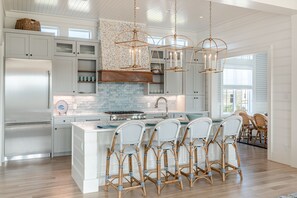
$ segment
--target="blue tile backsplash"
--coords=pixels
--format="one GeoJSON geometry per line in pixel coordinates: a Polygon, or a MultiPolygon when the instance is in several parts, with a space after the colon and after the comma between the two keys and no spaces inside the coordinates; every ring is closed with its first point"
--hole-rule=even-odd
{"type": "MultiPolygon", "coordinates": [[[[111,111],[139,110],[146,111],[151,111],[158,110],[154,108],[155,101],[160,96],[148,96],[144,94],[144,84],[138,83],[99,83],[98,86],[98,90],[96,95],[84,96],[54,96],[54,104],[59,100],[65,100],[69,105],[69,113],[89,113],[111,111]]],[[[177,96],[165,96],[168,100],[168,105],[170,110],[176,110],[177,106],[177,96]]],[[[165,110],[165,104],[160,102],[159,109],[160,110],[165,110]]]]}

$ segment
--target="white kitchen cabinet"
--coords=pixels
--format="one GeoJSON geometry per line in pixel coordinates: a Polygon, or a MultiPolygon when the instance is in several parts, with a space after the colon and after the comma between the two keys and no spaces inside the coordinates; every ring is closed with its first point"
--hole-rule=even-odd
{"type": "Polygon", "coordinates": [[[187,64],[186,67],[186,72],[184,72],[184,79],[183,77],[184,83],[184,89],[185,95],[205,95],[205,74],[201,73],[198,72],[201,71],[202,67],[200,64],[187,64]]]}
{"type": "MultiPolygon", "coordinates": [[[[183,79],[182,72],[165,71],[163,74],[164,69],[163,68],[162,72],[153,74],[153,81],[152,83],[148,83],[145,89],[145,92],[149,95],[182,95],[183,93],[183,79]]],[[[161,67],[164,68],[164,66],[161,67]]],[[[163,65],[165,64],[160,64],[163,65]]]]}
{"type": "Polygon", "coordinates": [[[184,113],[173,113],[173,118],[187,119],[186,118],[186,114],[184,113]]]}
{"type": "Polygon", "coordinates": [[[196,53],[195,50],[187,49],[186,51],[185,60],[186,58],[186,63],[193,64],[202,64],[203,62],[202,55],[199,51],[199,54],[196,50],[196,53]]]}
{"type": "Polygon", "coordinates": [[[111,120],[109,115],[103,115],[105,114],[101,115],[97,115],[79,116],[70,116],[54,117],[53,126],[53,157],[58,156],[71,155],[72,147],[72,122],[79,122],[100,121],[107,121],[111,120]]]}
{"type": "Polygon", "coordinates": [[[54,49],[54,53],[55,55],[66,56],[76,56],[76,41],[70,40],[63,40],[55,39],[54,44],[55,44],[54,49]]]}
{"type": "Polygon", "coordinates": [[[166,60],[165,51],[164,49],[152,48],[150,48],[151,60],[152,62],[157,63],[162,63],[166,60]]]}
{"type": "MultiPolygon", "coordinates": [[[[152,62],[150,68],[153,76],[153,80],[150,84],[149,82],[145,88],[145,90],[146,94],[151,95],[164,95],[164,69],[165,65],[164,63],[152,62]]],[[[155,53],[159,52],[160,51],[156,51],[155,53]]]]}
{"type": "MultiPolygon", "coordinates": [[[[150,68],[153,74],[153,81],[152,83],[148,83],[146,87],[145,88],[145,93],[149,95],[179,95],[183,94],[183,83],[182,81],[183,77],[182,72],[166,71],[166,68],[168,68],[170,64],[169,57],[170,51],[162,49],[154,48],[150,48],[150,51],[152,59],[151,68],[150,68]]],[[[177,58],[179,61],[181,57],[181,55],[182,55],[184,59],[184,54],[179,52],[177,58]]]]}
{"type": "Polygon", "coordinates": [[[180,72],[166,71],[165,74],[165,94],[168,95],[182,95],[183,93],[183,78],[182,73],[184,72],[180,72]]]}
{"type": "Polygon", "coordinates": [[[77,69],[76,73],[77,79],[77,93],[80,94],[96,94],[97,88],[97,60],[89,59],[84,59],[81,58],[77,59],[77,69]]]}
{"type": "Polygon", "coordinates": [[[205,111],[205,96],[186,96],[186,100],[185,98],[186,104],[186,111],[193,112],[205,111]]]}
{"type": "Polygon", "coordinates": [[[86,58],[97,58],[98,54],[98,42],[96,41],[91,41],[93,42],[75,40],[63,39],[56,39],[54,43],[55,43],[55,55],[60,56],[74,56],[86,58]]]}
{"type": "Polygon", "coordinates": [[[96,94],[97,90],[97,86],[98,56],[97,52],[98,50],[98,41],[85,41],[66,39],[55,39],[55,52],[53,72],[53,91],[54,95],[74,95],[79,94],[83,95],[96,94]]]}
{"type": "Polygon", "coordinates": [[[74,118],[72,117],[68,117],[66,118],[56,118],[54,119],[53,136],[53,154],[54,158],[56,156],[70,155],[71,154],[72,144],[72,127],[71,122],[74,122],[74,118]]]}
{"type": "Polygon", "coordinates": [[[75,57],[55,56],[53,60],[53,73],[52,77],[53,81],[52,83],[53,87],[53,95],[62,95],[91,94],[95,94],[97,90],[97,60],[87,59],[78,59],[75,57]]]}
{"type": "Polygon", "coordinates": [[[5,35],[5,55],[6,57],[15,58],[38,59],[52,59],[52,47],[53,37],[49,36],[35,35],[31,35],[19,33],[13,33],[7,32],[5,35]]]}
{"type": "Polygon", "coordinates": [[[99,55],[97,55],[98,49],[98,43],[96,42],[85,42],[77,41],[77,56],[82,57],[91,58],[95,58],[99,55]]]}
{"type": "Polygon", "coordinates": [[[28,35],[20,34],[6,33],[5,36],[5,56],[8,57],[27,58],[28,58],[29,50],[29,42],[28,35]]]}
{"type": "Polygon", "coordinates": [[[52,86],[53,94],[56,95],[72,95],[76,94],[77,90],[76,85],[77,87],[77,78],[76,59],[73,57],[63,57],[55,56],[53,60],[52,79],[52,86]]]}

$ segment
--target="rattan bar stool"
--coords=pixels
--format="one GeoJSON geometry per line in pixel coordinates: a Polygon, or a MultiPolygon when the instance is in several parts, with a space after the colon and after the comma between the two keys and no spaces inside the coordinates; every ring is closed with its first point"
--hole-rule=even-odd
{"type": "Polygon", "coordinates": [[[213,182],[211,169],[208,158],[208,141],[210,132],[212,125],[212,119],[205,117],[201,117],[203,118],[198,118],[192,121],[187,125],[185,133],[183,138],[178,147],[184,146],[189,154],[189,163],[181,166],[181,174],[188,178],[190,187],[193,187],[193,184],[198,180],[204,178],[212,184],[213,182]],[[198,160],[198,151],[199,147],[203,149],[205,154],[205,169],[199,167],[198,160]],[[188,169],[188,172],[184,172],[183,169],[188,169]],[[193,158],[195,159],[195,164],[193,159],[193,158]]]}
{"type": "Polygon", "coordinates": [[[144,144],[144,166],[145,180],[149,180],[155,184],[157,188],[157,193],[160,194],[162,189],[168,184],[174,183],[178,183],[181,190],[183,189],[182,179],[179,167],[177,152],[177,140],[181,126],[179,120],[175,119],[167,119],[160,122],[155,126],[153,131],[149,142],[144,144]],[[156,159],[156,169],[152,170],[147,170],[147,156],[149,151],[153,151],[154,155],[156,159]],[[168,154],[170,151],[173,155],[175,161],[174,172],[169,172],[168,158],[168,154]],[[163,156],[164,162],[164,169],[161,168],[161,162],[163,156]],[[156,178],[152,178],[152,174],[156,174],[156,178]],[[173,179],[169,178],[172,177],[173,179]]]}
{"type": "Polygon", "coordinates": [[[137,188],[141,188],[144,196],[146,196],[146,192],[144,184],[143,170],[141,165],[140,146],[145,128],[145,123],[138,121],[127,121],[116,128],[112,140],[111,144],[109,148],[107,148],[106,167],[106,171],[105,190],[108,190],[108,187],[111,186],[117,190],[118,190],[118,197],[121,198],[123,191],[133,190],[137,188]],[[109,170],[110,172],[110,159],[112,155],[115,155],[118,162],[118,175],[111,176],[109,170]],[[139,176],[139,180],[133,174],[133,157],[135,158],[138,164],[139,176]],[[129,174],[124,174],[123,169],[126,158],[128,160],[129,174]],[[123,185],[123,181],[124,179],[128,182],[129,186],[125,187],[123,185]]]}
{"type": "Polygon", "coordinates": [[[255,124],[253,120],[245,111],[239,113],[239,116],[241,116],[243,121],[241,130],[239,134],[238,141],[240,141],[246,138],[248,143],[249,142],[252,140],[252,131],[256,129],[256,128],[255,124]]]}
{"type": "Polygon", "coordinates": [[[256,113],[255,115],[254,113],[254,118],[256,125],[257,132],[256,136],[254,140],[254,145],[256,142],[258,138],[260,142],[261,144],[262,142],[262,134],[264,137],[264,144],[267,144],[267,140],[268,126],[268,120],[267,116],[266,116],[262,114],[256,113]]]}
{"type": "Polygon", "coordinates": [[[220,173],[222,177],[222,180],[225,181],[226,176],[234,172],[239,174],[241,178],[242,181],[243,177],[242,172],[240,165],[241,165],[240,158],[237,145],[237,139],[242,126],[242,117],[240,116],[232,116],[227,118],[222,122],[215,135],[211,142],[212,143],[216,143],[219,147],[221,151],[221,159],[219,160],[214,161],[210,163],[212,170],[213,170],[220,173]],[[227,162],[225,158],[226,158],[226,150],[228,146],[228,145],[232,145],[234,147],[236,155],[237,161],[237,167],[227,162]],[[220,168],[215,167],[212,165],[220,165],[220,168]]]}

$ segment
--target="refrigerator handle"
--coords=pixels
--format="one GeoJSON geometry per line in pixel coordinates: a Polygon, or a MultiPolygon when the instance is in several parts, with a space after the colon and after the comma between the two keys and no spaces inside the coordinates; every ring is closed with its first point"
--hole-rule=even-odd
{"type": "Polygon", "coordinates": [[[50,71],[49,70],[47,71],[48,75],[48,109],[50,109],[50,86],[51,88],[50,83],[50,71]]]}

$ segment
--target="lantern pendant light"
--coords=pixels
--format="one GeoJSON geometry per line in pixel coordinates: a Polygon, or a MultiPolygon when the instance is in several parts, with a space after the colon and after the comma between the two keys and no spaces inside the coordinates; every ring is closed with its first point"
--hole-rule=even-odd
{"type": "Polygon", "coordinates": [[[174,7],[174,34],[172,35],[168,35],[160,39],[158,43],[157,44],[158,48],[166,50],[167,55],[167,59],[168,61],[166,70],[168,70],[176,72],[181,72],[185,71],[183,68],[183,56],[184,50],[188,49],[192,50],[194,45],[192,40],[188,37],[184,35],[181,35],[177,34],[177,1],[175,0],[174,7]],[[163,44],[165,45],[160,45],[163,44]]]}
{"type": "Polygon", "coordinates": [[[227,46],[226,42],[221,39],[212,37],[212,3],[210,0],[209,5],[209,10],[210,14],[209,19],[209,27],[210,31],[209,38],[207,38],[200,42],[197,46],[198,49],[196,53],[202,53],[203,65],[204,63],[203,70],[199,72],[201,73],[218,73],[223,72],[224,68],[224,66],[227,54],[227,46]]]}
{"type": "Polygon", "coordinates": [[[136,25],[136,11],[137,9],[136,4],[136,0],[134,0],[134,20],[133,27],[131,30],[120,32],[122,33],[118,34],[115,40],[115,44],[118,46],[122,47],[127,50],[127,54],[129,54],[129,65],[124,67],[121,67],[121,69],[132,70],[145,70],[149,69],[149,67],[150,61],[148,61],[148,65],[143,64],[143,59],[145,60],[146,58],[150,60],[150,55],[149,52],[148,48],[150,44],[147,41],[148,38],[153,41],[152,37],[148,34],[145,32],[138,29],[136,25]],[[143,67],[146,66],[148,67],[143,67]]]}

